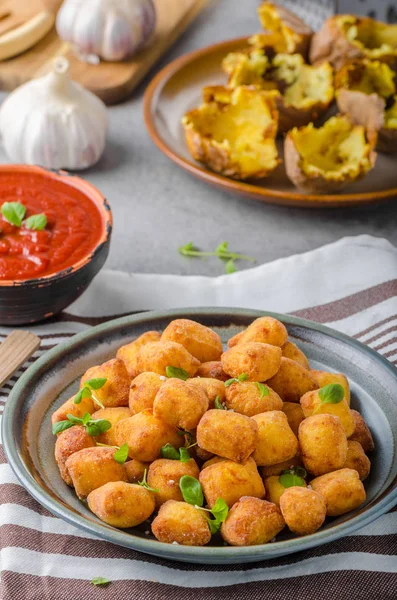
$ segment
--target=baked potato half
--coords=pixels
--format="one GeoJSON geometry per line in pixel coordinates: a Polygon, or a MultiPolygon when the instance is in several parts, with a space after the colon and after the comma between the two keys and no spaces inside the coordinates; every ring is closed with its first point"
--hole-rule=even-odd
{"type": "Polygon", "coordinates": [[[279,133],[285,133],[293,127],[304,126],[325,114],[334,98],[333,70],[330,64],[325,62],[317,66],[306,65],[303,58],[300,54],[278,54],[271,59],[265,55],[264,50],[255,49],[250,52],[231,53],[226,56],[222,64],[222,68],[229,76],[228,86],[232,88],[242,85],[254,85],[260,89],[277,89],[280,93],[276,98],[276,106],[279,113],[279,133]]]}
{"type": "Polygon", "coordinates": [[[275,139],[277,134],[278,116],[275,99],[279,92],[273,91],[261,91],[252,86],[241,86],[233,90],[218,86],[204,88],[203,92],[204,102],[199,108],[189,111],[182,119],[188,149],[194,159],[203,163],[212,170],[225,176],[242,180],[263,178],[275,170],[279,162],[275,139]]]}
{"type": "Polygon", "coordinates": [[[336,84],[337,90],[336,95],[338,107],[343,114],[347,114],[355,124],[363,125],[369,131],[378,132],[377,150],[388,153],[397,153],[397,115],[395,73],[388,65],[379,61],[364,60],[350,63],[344,66],[336,76],[336,84]]]}
{"type": "Polygon", "coordinates": [[[298,53],[307,58],[311,39],[313,35],[313,30],[293,12],[280,5],[269,2],[263,2],[258,8],[258,16],[261,24],[266,32],[256,34],[250,37],[249,42],[254,47],[264,49],[271,54],[278,53],[298,53]]]}
{"type": "Polygon", "coordinates": [[[317,64],[325,60],[329,61],[337,69],[341,68],[345,63],[352,60],[364,58],[375,59],[388,64],[393,68],[397,68],[397,24],[389,25],[371,18],[351,15],[336,15],[326,20],[320,30],[313,35],[309,54],[311,63],[317,64]]]}
{"type": "Polygon", "coordinates": [[[376,142],[376,134],[371,137],[363,126],[353,124],[351,120],[345,116],[331,117],[321,128],[315,128],[312,123],[305,127],[292,129],[286,136],[284,148],[284,156],[287,175],[296,186],[303,191],[311,193],[333,193],[341,190],[349,184],[365,176],[375,163],[376,157],[373,147],[376,142]]]}

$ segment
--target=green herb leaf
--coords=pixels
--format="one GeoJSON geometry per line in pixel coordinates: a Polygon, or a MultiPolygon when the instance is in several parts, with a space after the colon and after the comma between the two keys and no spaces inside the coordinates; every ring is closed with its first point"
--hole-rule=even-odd
{"type": "Polygon", "coordinates": [[[26,213],[26,208],[21,203],[17,202],[5,202],[1,208],[1,212],[4,218],[10,223],[15,226],[20,227],[26,213]]]}
{"type": "Polygon", "coordinates": [[[294,474],[287,472],[283,472],[279,477],[279,482],[286,488],[292,487],[294,486],[305,487],[303,479],[294,474]]]}
{"type": "Polygon", "coordinates": [[[162,447],[160,453],[161,453],[161,457],[164,458],[171,460],[178,460],[180,459],[180,455],[176,448],[169,443],[168,443],[162,447]]]}
{"type": "MultiPolygon", "coordinates": [[[[223,260],[231,261],[238,260],[244,260],[248,261],[255,262],[255,259],[251,257],[233,252],[229,250],[228,246],[228,242],[223,242],[212,252],[204,252],[199,250],[193,243],[194,242],[190,242],[185,245],[178,248],[178,252],[184,256],[193,257],[217,257],[223,260]]],[[[233,267],[229,266],[230,270],[233,267]]],[[[228,272],[235,272],[233,271],[227,271],[228,272]]]]}
{"type": "Polygon", "coordinates": [[[268,388],[264,384],[257,382],[255,382],[258,389],[260,393],[260,399],[262,399],[264,397],[269,395],[270,393],[268,388]]]}
{"type": "Polygon", "coordinates": [[[247,373],[243,373],[239,375],[237,379],[238,379],[239,382],[247,381],[249,378],[248,374],[247,373]]]}
{"type": "Polygon", "coordinates": [[[221,498],[218,498],[215,503],[211,510],[211,511],[215,518],[221,522],[224,522],[227,517],[229,510],[227,503],[221,498]]]}
{"type": "Polygon", "coordinates": [[[103,419],[99,420],[91,420],[87,423],[86,427],[87,433],[93,437],[100,435],[100,434],[105,432],[111,428],[112,427],[111,423],[107,420],[103,419]]]}
{"type": "Polygon", "coordinates": [[[225,266],[225,270],[226,274],[231,274],[236,272],[237,270],[235,263],[236,262],[232,259],[229,259],[226,264],[225,266]]]}
{"type": "MultiPolygon", "coordinates": [[[[84,417],[82,418],[77,417],[72,414],[67,414],[67,419],[73,424],[77,425],[81,425],[85,424],[84,421],[84,417]]],[[[91,416],[89,413],[84,413],[90,416],[88,420],[90,420],[91,416]]]]}
{"type": "Polygon", "coordinates": [[[90,388],[86,386],[82,388],[82,398],[84,399],[92,397],[92,392],[90,388]]]}
{"type": "Polygon", "coordinates": [[[195,478],[191,476],[185,475],[181,477],[179,484],[183,497],[186,502],[195,506],[196,505],[200,507],[204,504],[204,498],[202,488],[200,482],[195,478]]]}
{"type": "Polygon", "coordinates": [[[152,492],[158,493],[159,491],[159,489],[150,487],[148,483],[147,482],[147,469],[145,469],[144,474],[143,480],[137,483],[140,485],[140,486],[152,492]]]}
{"type": "Polygon", "coordinates": [[[226,380],[224,384],[226,388],[227,388],[234,383],[237,383],[238,381],[238,379],[234,378],[230,378],[232,379],[226,380]]]}
{"type": "Polygon", "coordinates": [[[282,473],[279,477],[279,481],[283,486],[287,488],[295,486],[305,487],[305,483],[304,479],[307,475],[306,470],[302,467],[292,467],[291,469],[282,471],[282,473]]]}
{"type": "Polygon", "coordinates": [[[321,402],[322,403],[337,404],[341,402],[344,398],[344,389],[341,384],[335,383],[331,383],[321,388],[318,392],[321,402]]]}
{"type": "Polygon", "coordinates": [[[191,459],[190,454],[187,448],[181,447],[180,449],[179,447],[180,460],[182,463],[187,462],[191,459]]]}
{"type": "Polygon", "coordinates": [[[212,535],[216,534],[219,530],[221,526],[221,522],[216,519],[215,520],[207,518],[208,525],[211,533],[212,535]]]}
{"type": "Polygon", "coordinates": [[[24,221],[24,224],[27,229],[40,231],[44,229],[46,229],[45,228],[47,224],[47,218],[45,214],[36,214],[38,215],[33,215],[24,221]]]}
{"type": "Polygon", "coordinates": [[[182,380],[185,381],[189,378],[189,374],[184,369],[172,366],[167,366],[166,369],[166,376],[169,378],[177,378],[182,380]]]}
{"type": "Polygon", "coordinates": [[[73,426],[74,424],[68,420],[64,420],[54,423],[52,426],[52,433],[55,435],[73,426]]]}
{"type": "Polygon", "coordinates": [[[79,391],[74,398],[74,404],[80,404],[82,400],[83,396],[83,389],[79,390],[79,391]]]}
{"type": "Polygon", "coordinates": [[[129,448],[127,443],[125,443],[118,449],[116,451],[113,456],[114,460],[118,463],[120,464],[124,464],[128,458],[129,448]]]}
{"type": "Polygon", "coordinates": [[[107,579],[102,577],[96,577],[91,580],[91,584],[95,585],[96,586],[104,586],[109,584],[110,582],[111,584],[110,580],[107,579]]]}
{"type": "Polygon", "coordinates": [[[219,246],[215,249],[215,253],[219,256],[223,256],[226,253],[228,252],[228,242],[226,241],[218,245],[219,246]]]}
{"type": "Polygon", "coordinates": [[[216,409],[223,410],[227,410],[226,409],[222,403],[220,396],[216,396],[214,403],[215,410],[216,409]]]}
{"type": "Polygon", "coordinates": [[[82,419],[82,423],[84,426],[88,424],[88,422],[91,420],[91,416],[88,412],[84,414],[82,419]]]}
{"type": "Polygon", "coordinates": [[[184,430],[179,430],[177,431],[178,435],[182,435],[188,437],[187,442],[185,442],[185,446],[189,447],[192,443],[193,438],[192,434],[188,431],[184,430]]]}
{"type": "Polygon", "coordinates": [[[107,378],[95,378],[89,380],[85,382],[85,386],[87,386],[95,390],[101,389],[105,384],[107,382],[107,378]]]}
{"type": "Polygon", "coordinates": [[[300,466],[296,466],[291,469],[295,472],[295,474],[304,479],[307,477],[307,473],[306,469],[300,466]]]}

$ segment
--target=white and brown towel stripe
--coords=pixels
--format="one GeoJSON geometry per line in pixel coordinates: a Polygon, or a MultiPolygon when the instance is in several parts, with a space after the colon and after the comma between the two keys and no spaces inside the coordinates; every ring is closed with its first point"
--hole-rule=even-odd
{"type": "MultiPolygon", "coordinates": [[[[7,463],[0,445],[0,600],[162,600],[167,597],[177,600],[263,600],[285,600],[293,596],[294,600],[318,600],[324,597],[337,600],[396,600],[397,593],[397,510],[392,511],[355,534],[316,549],[283,558],[246,565],[192,565],[167,561],[118,547],[97,539],[56,518],[38,504],[20,485],[7,463]],[[89,581],[98,576],[106,577],[112,582],[108,587],[96,588],[89,581]]],[[[284,259],[243,272],[219,278],[135,275],[106,271],[99,275],[90,289],[69,311],[56,321],[32,328],[44,341],[36,356],[85,328],[108,318],[141,310],[188,306],[237,306],[291,313],[330,325],[370,345],[397,365],[397,250],[386,241],[362,236],[346,239],[309,253],[284,259]]],[[[0,417],[9,393],[21,370],[0,391],[0,417]]],[[[5,329],[0,329],[0,340],[8,333],[5,329]]]]}

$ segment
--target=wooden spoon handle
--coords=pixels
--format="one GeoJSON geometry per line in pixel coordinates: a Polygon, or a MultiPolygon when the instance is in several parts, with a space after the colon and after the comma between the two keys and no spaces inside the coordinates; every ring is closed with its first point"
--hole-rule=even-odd
{"type": "Polygon", "coordinates": [[[0,344],[0,388],[11,377],[40,346],[41,341],[39,337],[29,332],[21,330],[15,330],[0,344]]]}

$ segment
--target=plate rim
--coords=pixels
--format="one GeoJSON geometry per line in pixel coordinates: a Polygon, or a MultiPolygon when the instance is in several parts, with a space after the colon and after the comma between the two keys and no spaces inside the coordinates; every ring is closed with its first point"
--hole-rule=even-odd
{"type": "Polygon", "coordinates": [[[252,183],[232,179],[213,172],[198,163],[187,159],[172,149],[162,137],[156,125],[155,110],[156,98],[173,75],[195,60],[219,51],[224,48],[246,42],[250,36],[243,36],[215,43],[187,53],[173,60],[159,71],[146,88],[143,99],[143,112],[146,128],[154,144],[173,162],[197,178],[213,186],[261,201],[266,204],[273,204],[285,206],[298,206],[304,208],[311,208],[352,207],[360,205],[367,205],[378,204],[383,201],[397,199],[397,187],[391,188],[377,192],[367,192],[331,194],[305,194],[298,192],[286,192],[272,188],[260,187],[252,183]]]}
{"type": "Polygon", "coordinates": [[[306,328],[325,334],[361,351],[378,362],[397,380],[397,369],[383,356],[357,340],[336,330],[318,323],[290,315],[259,310],[228,307],[200,307],[154,311],[132,314],[108,321],[79,333],[45,353],[34,362],[17,381],[6,402],[2,420],[2,442],[7,461],[21,484],[33,498],[53,514],[80,529],[109,542],[148,554],[172,560],[205,564],[212,562],[219,564],[229,564],[242,561],[255,562],[283,556],[315,547],[334,541],[365,526],[397,504],[397,481],[392,489],[384,491],[371,507],[332,528],[318,531],[310,535],[258,546],[236,547],[208,546],[200,547],[165,544],[155,540],[145,539],[87,518],[53,497],[43,489],[30,472],[27,466],[18,452],[13,433],[14,423],[19,395],[40,369],[55,360],[64,353],[72,351],[85,343],[111,330],[126,326],[147,322],[149,327],[151,321],[178,317],[187,318],[196,316],[243,317],[255,318],[266,315],[278,318],[288,325],[306,328]]]}

